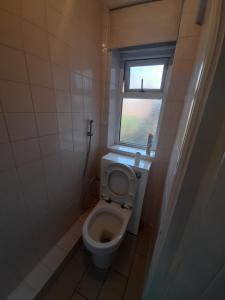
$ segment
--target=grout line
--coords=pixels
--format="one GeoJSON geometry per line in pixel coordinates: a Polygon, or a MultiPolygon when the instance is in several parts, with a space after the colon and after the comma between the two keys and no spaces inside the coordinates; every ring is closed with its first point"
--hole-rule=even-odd
{"type": "MultiPolygon", "coordinates": [[[[47,183],[46,170],[45,171],[44,159],[42,154],[40,141],[39,134],[38,124],[37,115],[35,109],[34,100],[31,85],[32,85],[30,75],[28,64],[27,57],[24,45],[24,34],[22,37],[23,49],[23,51],[25,63],[25,65],[27,73],[28,83],[33,109],[34,118],[36,131],[37,137],[37,141],[40,153],[41,170],[41,174],[42,172],[44,178],[43,179],[44,188],[45,188],[46,201],[45,214],[46,212],[48,216],[49,215],[50,205],[49,195],[49,191],[47,183]]],[[[37,257],[40,259],[42,258],[39,253],[36,253],[37,257]]],[[[46,18],[46,13],[45,15],[45,20],[46,18]]]]}
{"type": "Polygon", "coordinates": [[[88,298],[81,293],[76,289],[75,290],[72,295],[71,298],[67,299],[70,300],[71,300],[75,293],[76,293],[84,298],[84,299],[89,300],[88,298]]]}
{"type": "Polygon", "coordinates": [[[119,274],[121,277],[125,277],[123,278],[127,280],[130,278],[119,271],[113,268],[113,267],[109,269],[114,272],[119,274]]]}
{"type": "Polygon", "coordinates": [[[134,265],[136,253],[138,244],[138,240],[140,232],[139,230],[137,237],[136,243],[135,244],[133,256],[131,265],[129,270],[126,284],[122,298],[122,299],[126,299],[125,298],[128,288],[128,283],[129,283],[132,272],[134,265]]]}
{"type": "Polygon", "coordinates": [[[78,289],[78,287],[81,282],[85,276],[88,272],[91,267],[91,263],[89,262],[86,268],[83,272],[75,287],[71,296],[68,300],[71,299],[72,299],[72,298],[75,293],[76,292],[83,297],[88,300],[88,298],[86,296],[82,295],[78,289]]]}

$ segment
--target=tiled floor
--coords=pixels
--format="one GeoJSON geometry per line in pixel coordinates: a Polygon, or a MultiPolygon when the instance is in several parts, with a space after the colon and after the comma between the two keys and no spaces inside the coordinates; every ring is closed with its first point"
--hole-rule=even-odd
{"type": "Polygon", "coordinates": [[[140,300],[143,287],[147,260],[148,250],[151,245],[152,239],[152,232],[149,226],[142,226],[138,237],[131,234],[127,233],[111,268],[107,270],[102,270],[98,269],[92,264],[90,254],[87,252],[82,243],[74,253],[70,260],[66,263],[63,269],[51,285],[45,291],[44,295],[41,300],[94,300],[140,300]]]}

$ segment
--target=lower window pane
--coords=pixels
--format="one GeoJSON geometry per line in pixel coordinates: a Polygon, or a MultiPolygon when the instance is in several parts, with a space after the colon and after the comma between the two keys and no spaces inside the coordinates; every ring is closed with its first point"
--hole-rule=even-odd
{"type": "Polygon", "coordinates": [[[156,136],[157,129],[160,113],[161,108],[162,100],[158,99],[142,99],[124,98],[122,106],[121,126],[120,133],[120,142],[132,145],[146,146],[147,144],[149,133],[153,134],[153,143],[156,136]]]}

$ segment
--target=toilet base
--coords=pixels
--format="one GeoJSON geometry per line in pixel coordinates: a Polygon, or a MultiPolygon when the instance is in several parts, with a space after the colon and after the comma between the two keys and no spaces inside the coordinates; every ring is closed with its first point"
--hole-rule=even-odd
{"type": "Polygon", "coordinates": [[[99,268],[102,269],[106,269],[110,267],[112,263],[113,259],[115,255],[115,253],[111,253],[109,254],[101,255],[95,254],[94,253],[92,257],[94,265],[99,268]]]}

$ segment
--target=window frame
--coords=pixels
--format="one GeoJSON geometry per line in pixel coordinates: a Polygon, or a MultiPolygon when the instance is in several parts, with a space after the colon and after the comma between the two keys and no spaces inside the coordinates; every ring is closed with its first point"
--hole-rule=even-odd
{"type": "Polygon", "coordinates": [[[160,127],[162,117],[162,113],[164,108],[164,90],[166,79],[169,63],[170,57],[163,57],[163,58],[131,59],[122,60],[121,65],[120,83],[119,86],[120,90],[120,94],[119,101],[120,99],[119,108],[119,121],[117,124],[116,136],[115,140],[116,144],[133,148],[137,148],[142,149],[146,151],[147,145],[143,145],[127,143],[120,141],[121,125],[122,117],[123,99],[128,98],[149,99],[150,102],[152,98],[153,99],[158,99],[162,101],[160,113],[157,128],[156,134],[154,138],[154,142],[151,151],[156,151],[157,146],[160,127]],[[129,89],[129,79],[130,73],[129,75],[128,69],[132,66],[140,66],[140,62],[142,65],[146,65],[146,61],[152,62],[152,65],[159,64],[164,64],[164,68],[163,73],[161,85],[160,89],[146,89],[142,90],[136,89],[129,89]],[[128,82],[126,81],[128,78],[128,82]]]}

